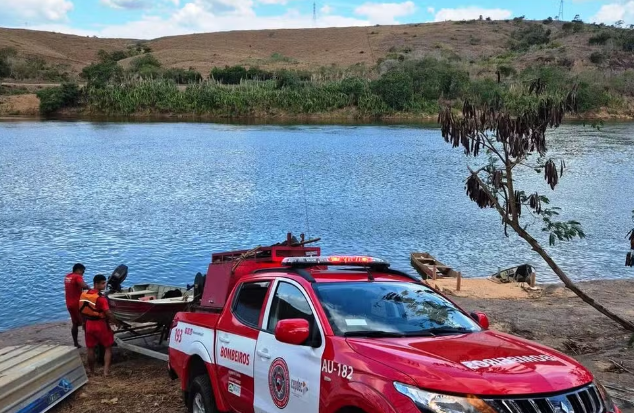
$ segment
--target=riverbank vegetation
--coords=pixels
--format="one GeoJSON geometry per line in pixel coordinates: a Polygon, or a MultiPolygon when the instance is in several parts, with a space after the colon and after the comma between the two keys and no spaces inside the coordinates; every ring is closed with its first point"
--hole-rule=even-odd
{"type": "MultiPolygon", "coordinates": [[[[214,66],[208,71],[179,67],[165,61],[163,53],[157,53],[148,44],[137,44],[121,50],[99,51],[95,61],[82,69],[77,77],[67,73],[60,81],[81,85],[74,110],[86,113],[121,115],[202,115],[235,117],[328,114],[358,117],[402,116],[407,117],[434,116],[440,106],[449,103],[459,109],[466,97],[476,101],[491,101],[519,86],[541,79],[548,91],[560,90],[572,84],[578,84],[579,111],[582,117],[598,115],[633,116],[634,97],[634,30],[613,26],[583,23],[580,19],[565,23],[549,19],[536,22],[517,17],[509,21],[471,20],[443,24],[445,33],[457,33],[446,41],[420,42],[418,36],[405,31],[399,36],[410,40],[376,55],[371,51],[373,64],[359,63],[347,66],[306,67],[295,57],[277,51],[267,57],[243,59],[240,64],[214,66]],[[469,31],[468,48],[484,48],[485,52],[477,55],[456,47],[458,32],[469,31]],[[485,31],[505,40],[494,48],[488,46],[485,31]]],[[[15,72],[14,61],[28,57],[0,51],[0,75],[15,72]]],[[[43,113],[56,113],[55,102],[62,102],[53,94],[41,94],[43,113]]],[[[382,28],[367,28],[368,39],[381,34],[382,28]]],[[[274,38],[278,33],[270,31],[267,38],[274,38]]],[[[214,54],[208,56],[209,62],[216,59],[214,54]]],[[[425,25],[410,25],[413,30],[425,25]]],[[[63,110],[69,107],[65,104],[57,109],[63,110]]]]}

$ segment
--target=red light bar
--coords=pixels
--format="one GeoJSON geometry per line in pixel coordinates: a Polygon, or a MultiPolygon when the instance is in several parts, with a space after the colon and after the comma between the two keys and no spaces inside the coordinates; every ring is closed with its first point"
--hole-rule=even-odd
{"type": "Polygon", "coordinates": [[[282,260],[282,265],[295,266],[318,265],[344,265],[367,266],[390,266],[387,261],[377,258],[366,256],[319,256],[315,257],[287,257],[282,260]]]}

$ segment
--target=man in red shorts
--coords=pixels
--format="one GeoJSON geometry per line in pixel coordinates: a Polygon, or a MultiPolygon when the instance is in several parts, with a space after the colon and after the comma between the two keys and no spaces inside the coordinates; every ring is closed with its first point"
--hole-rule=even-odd
{"type": "Polygon", "coordinates": [[[86,320],[85,329],[85,335],[86,345],[88,349],[88,364],[90,373],[94,375],[95,357],[95,348],[99,345],[105,347],[104,362],[104,376],[108,376],[112,357],[112,350],[111,348],[114,343],[114,336],[109,324],[116,324],[116,320],[110,310],[107,299],[101,293],[106,287],[106,276],[98,274],[93,278],[94,288],[81,294],[80,303],[80,311],[86,320]]]}
{"type": "Polygon", "coordinates": [[[81,347],[78,342],[78,332],[79,326],[83,324],[83,321],[79,309],[79,302],[83,289],[89,289],[89,286],[84,282],[83,277],[85,270],[85,266],[80,263],[78,263],[73,266],[73,271],[65,276],[65,296],[67,309],[70,315],[72,324],[72,336],[75,347],[79,348],[81,347]]]}

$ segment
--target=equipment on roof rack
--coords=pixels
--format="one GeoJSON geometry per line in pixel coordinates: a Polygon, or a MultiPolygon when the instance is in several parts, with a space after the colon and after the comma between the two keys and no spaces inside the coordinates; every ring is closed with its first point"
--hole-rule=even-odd
{"type": "Polygon", "coordinates": [[[334,265],[348,265],[368,267],[389,267],[389,262],[378,258],[367,256],[314,256],[312,257],[287,257],[282,260],[282,265],[294,267],[299,267],[325,265],[331,266],[334,265]]]}

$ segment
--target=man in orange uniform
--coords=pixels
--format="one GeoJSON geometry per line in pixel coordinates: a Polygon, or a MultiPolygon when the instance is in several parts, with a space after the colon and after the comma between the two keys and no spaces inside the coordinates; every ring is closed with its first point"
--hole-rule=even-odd
{"type": "Polygon", "coordinates": [[[85,331],[85,335],[86,345],[88,349],[88,362],[90,374],[94,374],[95,358],[95,347],[101,345],[105,348],[104,361],[104,376],[108,376],[112,357],[112,346],[114,343],[114,336],[109,324],[115,324],[116,321],[109,308],[107,298],[103,296],[101,292],[106,289],[106,276],[98,274],[93,278],[94,288],[82,293],[80,300],[80,311],[86,320],[85,331]]]}
{"type": "Polygon", "coordinates": [[[80,263],[78,263],[73,266],[73,271],[65,276],[65,296],[67,309],[70,315],[72,324],[72,336],[75,347],[79,348],[81,347],[78,342],[78,332],[79,326],[83,324],[83,321],[79,309],[79,302],[82,290],[90,288],[84,281],[83,276],[86,267],[80,263]]]}

